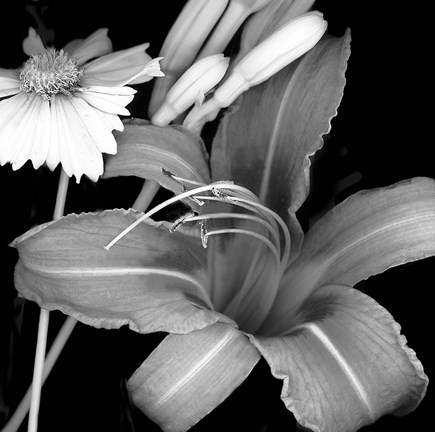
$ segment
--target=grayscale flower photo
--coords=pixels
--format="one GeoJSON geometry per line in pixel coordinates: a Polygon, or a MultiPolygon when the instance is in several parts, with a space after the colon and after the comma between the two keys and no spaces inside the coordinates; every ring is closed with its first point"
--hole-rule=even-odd
{"type": "Polygon", "coordinates": [[[0,432],[287,432],[426,431],[432,419],[434,361],[431,293],[435,268],[435,176],[426,97],[429,92],[429,13],[387,2],[361,3],[342,0],[189,0],[153,1],[12,0],[3,2],[0,42],[0,137],[1,232],[0,345],[0,432]]]}

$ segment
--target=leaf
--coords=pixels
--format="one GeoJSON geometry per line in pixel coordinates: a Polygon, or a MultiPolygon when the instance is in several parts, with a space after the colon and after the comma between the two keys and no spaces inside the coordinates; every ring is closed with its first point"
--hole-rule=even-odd
{"type": "Polygon", "coordinates": [[[349,432],[356,431],[386,414],[404,415],[415,409],[425,394],[428,380],[413,350],[407,347],[405,337],[400,334],[400,327],[389,313],[372,299],[359,291],[345,286],[327,286],[316,292],[301,308],[301,322],[293,329],[289,328],[282,336],[270,337],[250,337],[268,362],[275,377],[283,380],[282,400],[301,425],[317,432],[349,432]]]}
{"type": "Polygon", "coordinates": [[[290,265],[285,274],[270,313],[264,324],[268,331],[279,332],[288,327],[288,323],[296,309],[312,292],[323,285],[332,284],[342,284],[351,286],[373,275],[381,273],[391,267],[435,255],[435,181],[427,178],[416,178],[400,182],[386,188],[380,188],[356,193],[332,209],[316,222],[306,235],[299,257],[290,265]]]}
{"type": "Polygon", "coordinates": [[[211,156],[212,176],[214,180],[230,179],[247,187],[262,199],[264,203],[287,220],[289,210],[294,213],[305,200],[308,193],[308,172],[310,164],[309,157],[323,146],[322,135],[329,133],[331,120],[335,115],[342,96],[345,83],[344,73],[350,52],[350,35],[348,31],[342,38],[327,37],[321,40],[313,49],[264,83],[249,90],[240,97],[233,107],[228,110],[222,120],[213,143],[211,156]]]}
{"type": "Polygon", "coordinates": [[[146,179],[154,179],[162,186],[176,193],[180,193],[182,189],[181,185],[162,173],[161,167],[173,174],[187,179],[206,184],[210,183],[210,177],[208,165],[208,158],[203,141],[200,137],[183,126],[173,125],[165,127],[157,127],[145,120],[139,119],[132,119],[124,122],[125,128],[122,133],[114,133],[118,144],[118,155],[108,157],[105,163],[105,170],[103,178],[109,178],[119,176],[136,176],[146,179]]]}
{"type": "Polygon", "coordinates": [[[198,238],[179,232],[171,234],[166,223],[156,223],[149,219],[137,226],[108,250],[103,248],[142,214],[131,210],[112,210],[94,214],[69,215],[56,221],[36,227],[14,241],[11,246],[18,249],[19,259],[15,272],[15,284],[18,291],[26,298],[36,302],[42,307],[50,310],[57,309],[85,323],[96,327],[115,328],[128,324],[132,330],[144,333],[161,331],[185,333],[218,321],[233,322],[228,318],[213,311],[208,292],[208,282],[206,272],[206,256],[198,238]]]}
{"type": "Polygon", "coordinates": [[[129,380],[128,385],[133,401],[149,418],[160,426],[163,431],[182,432],[186,431],[221,403],[244,381],[260,358],[259,352],[239,330],[226,324],[216,323],[198,331],[183,335],[169,334],[142,364],[129,380]]]}

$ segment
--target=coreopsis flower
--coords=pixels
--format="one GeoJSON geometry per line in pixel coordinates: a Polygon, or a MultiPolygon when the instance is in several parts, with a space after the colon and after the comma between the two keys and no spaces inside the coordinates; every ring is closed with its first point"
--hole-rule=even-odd
{"type": "Polygon", "coordinates": [[[23,49],[30,57],[21,68],[14,70],[0,69],[0,97],[5,98],[0,101],[0,164],[11,163],[14,170],[19,169],[30,159],[35,169],[45,163],[53,171],[60,162],[68,176],[75,176],[78,183],[83,173],[95,182],[103,172],[103,153],[116,154],[117,144],[111,132],[114,129],[122,131],[124,127],[118,115],[130,115],[125,107],[133,98],[136,91],[126,85],[142,83],[150,80],[155,76],[162,76],[159,65],[159,58],[153,59],[146,53],[148,43],[112,53],[112,45],[105,28],[98,30],[83,40],[74,40],[62,49],[46,48],[34,30],[30,29],[28,38],[23,42],[23,49]]]}
{"type": "Polygon", "coordinates": [[[71,215],[35,228],[13,241],[20,255],[14,279],[19,293],[47,309],[58,309],[94,327],[117,328],[126,325],[140,333],[163,332],[169,333],[129,379],[128,387],[134,403],[164,431],[184,432],[219,405],[247,377],[262,356],[269,365],[273,376],[283,381],[281,399],[302,426],[320,432],[352,432],[386,414],[403,415],[413,410],[424,396],[428,380],[414,351],[409,348],[392,316],[374,300],[353,287],[358,282],[394,266],[435,255],[435,180],[415,177],[389,187],[356,193],[326,212],[304,234],[295,214],[308,195],[309,159],[322,145],[321,136],[329,131],[331,118],[336,114],[344,85],[343,73],[349,52],[349,35],[341,39],[328,38],[317,45],[301,61],[244,94],[235,109],[226,112],[213,141],[210,162],[203,155],[203,145],[191,131],[181,126],[134,125],[129,134],[121,134],[119,154],[107,162],[105,175],[133,174],[154,178],[177,194],[144,214],[130,209],[71,215]],[[170,205],[182,202],[192,209],[175,220],[155,222],[152,217],[170,205]]]}

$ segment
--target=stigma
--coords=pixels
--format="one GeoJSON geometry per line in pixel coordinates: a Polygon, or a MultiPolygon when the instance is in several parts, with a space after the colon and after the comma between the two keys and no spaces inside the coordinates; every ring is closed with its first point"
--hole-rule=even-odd
{"type": "Polygon", "coordinates": [[[44,99],[49,100],[55,95],[59,93],[70,96],[73,92],[83,75],[83,69],[80,68],[78,60],[66,54],[63,50],[58,50],[51,49],[37,55],[34,55],[26,61],[20,74],[21,86],[21,90],[25,92],[33,92],[39,95],[44,99]]]}

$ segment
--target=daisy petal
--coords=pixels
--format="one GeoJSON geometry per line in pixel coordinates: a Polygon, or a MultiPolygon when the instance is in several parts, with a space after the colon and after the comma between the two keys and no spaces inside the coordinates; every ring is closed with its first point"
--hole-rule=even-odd
{"type": "Polygon", "coordinates": [[[86,38],[82,40],[74,40],[65,46],[64,50],[69,54],[77,59],[80,65],[82,65],[89,60],[108,54],[112,51],[112,44],[110,38],[107,36],[108,30],[107,28],[101,28],[96,31],[86,38]]]}
{"type": "Polygon", "coordinates": [[[95,60],[84,66],[84,74],[80,82],[81,87],[99,86],[120,87],[134,79],[143,72],[144,68],[152,59],[145,51],[148,47],[150,43],[146,43],[141,45],[106,55],[95,60]]]}
{"type": "Polygon", "coordinates": [[[132,210],[110,210],[100,213],[72,214],[56,221],[36,227],[14,241],[11,246],[18,249],[20,256],[15,275],[15,285],[24,297],[37,302],[48,310],[58,309],[89,325],[101,328],[118,328],[127,324],[135,331],[146,333],[161,331],[184,333],[221,321],[235,325],[231,320],[213,310],[208,294],[208,283],[205,268],[206,256],[198,238],[180,232],[170,233],[168,223],[156,223],[149,219],[140,224],[107,251],[104,247],[142,214],[132,210]]]}
{"type": "Polygon", "coordinates": [[[16,129],[17,133],[15,156],[11,166],[15,170],[20,169],[29,158],[32,162],[34,169],[38,169],[45,161],[47,156],[50,140],[50,113],[49,102],[36,95],[32,95],[28,104],[27,115],[22,119],[21,126],[16,129]]]}
{"type": "Polygon", "coordinates": [[[82,174],[87,175],[91,180],[96,181],[103,172],[103,162],[101,153],[97,148],[105,138],[95,134],[95,130],[88,122],[88,117],[82,113],[83,109],[93,110],[89,106],[83,107],[78,108],[80,98],[71,98],[61,95],[57,95],[56,98],[52,98],[53,128],[52,139],[58,141],[54,143],[53,149],[53,153],[49,152],[47,159],[47,166],[55,166],[60,161],[66,173],[70,176],[74,175],[79,183],[82,174]]]}
{"type": "Polygon", "coordinates": [[[400,327],[386,310],[365,294],[345,286],[325,286],[305,303],[301,310],[304,320],[298,327],[282,336],[270,337],[252,337],[252,341],[269,363],[273,375],[283,381],[282,400],[301,425],[314,431],[331,432],[346,432],[358,430],[365,425],[372,423],[385,414],[404,415],[415,409],[425,394],[428,380],[413,350],[407,347],[405,337],[400,334],[400,327]]]}
{"type": "Polygon", "coordinates": [[[133,100],[136,90],[129,87],[107,87],[93,86],[91,87],[83,88],[83,90],[76,95],[81,98],[91,105],[99,110],[112,114],[117,114],[126,116],[130,115],[129,111],[124,107],[133,100]]]}
{"type": "Polygon", "coordinates": [[[234,327],[221,323],[217,323],[203,329],[182,335],[172,334],[167,336],[143,363],[128,381],[128,388],[134,403],[153,421],[160,426],[163,431],[185,432],[221,403],[244,381],[260,358],[258,350],[249,342],[248,338],[234,327]]]}
{"type": "Polygon", "coordinates": [[[30,27],[29,30],[28,35],[23,41],[22,45],[24,53],[29,56],[36,55],[42,53],[46,51],[46,49],[40,37],[37,33],[34,28],[30,27]]]}
{"type": "Polygon", "coordinates": [[[84,101],[79,98],[72,98],[70,101],[82,123],[85,126],[90,138],[99,151],[110,154],[116,154],[117,148],[117,143],[111,131],[107,126],[107,123],[98,115],[98,111],[92,108],[84,101]]]}
{"type": "Polygon", "coordinates": [[[13,97],[4,101],[0,102],[0,113],[3,121],[0,122],[0,161],[2,165],[8,162],[11,162],[14,170],[21,168],[27,160],[31,159],[35,169],[42,165],[45,161],[48,149],[49,141],[49,126],[50,122],[49,103],[38,96],[34,94],[21,93],[13,97]]]}
{"type": "Polygon", "coordinates": [[[166,75],[161,71],[161,67],[159,63],[163,57],[157,57],[148,62],[140,72],[136,74],[136,76],[127,82],[126,81],[125,85],[129,84],[131,85],[143,83],[149,81],[154,77],[162,77],[166,75]]]}
{"type": "Polygon", "coordinates": [[[0,98],[16,94],[20,92],[20,87],[21,83],[19,79],[19,70],[13,69],[8,69],[0,68],[0,98]]]}

